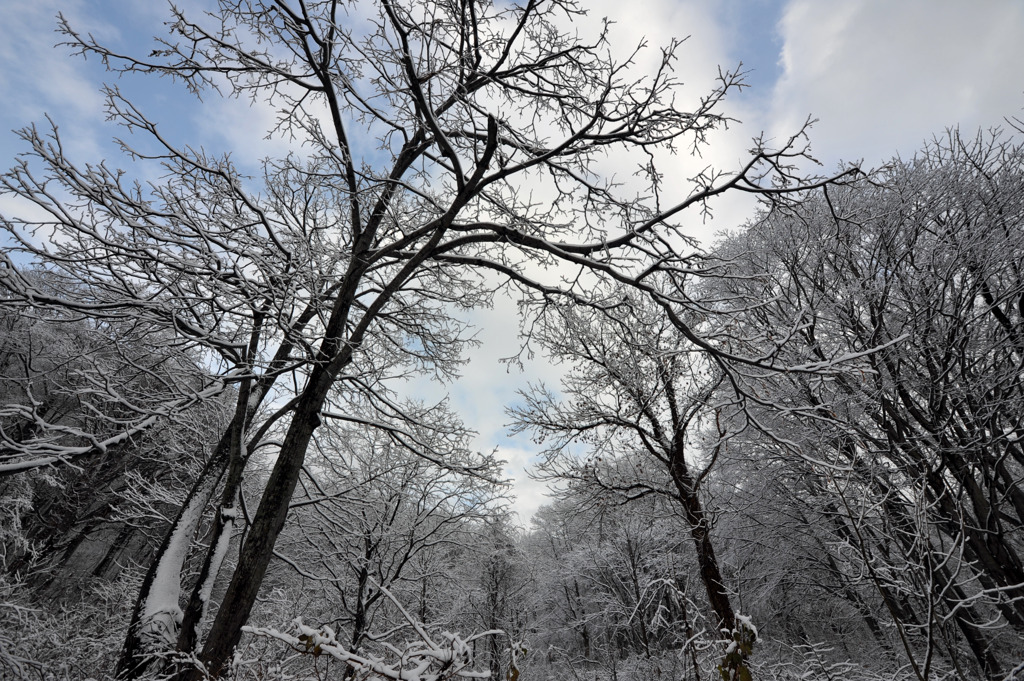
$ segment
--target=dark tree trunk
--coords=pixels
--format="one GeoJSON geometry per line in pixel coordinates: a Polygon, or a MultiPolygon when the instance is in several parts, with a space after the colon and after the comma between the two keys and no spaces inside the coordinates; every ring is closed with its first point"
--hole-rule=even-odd
{"type": "Polygon", "coordinates": [[[670,471],[689,526],[696,550],[700,576],[707,592],[709,602],[718,620],[719,629],[731,632],[736,628],[736,620],[720,570],[711,540],[709,522],[700,502],[692,477],[689,472],[681,451],[672,451],[670,471]]]}
{"type": "MultiPolygon", "coordinates": [[[[320,425],[319,413],[332,381],[321,368],[311,378],[311,387],[298,405],[281,448],[240,555],[239,561],[213,624],[200,658],[209,677],[217,678],[241,637],[241,630],[248,618],[272,557],[275,542],[284,525],[294,489],[297,483],[308,445],[316,428],[320,425]]],[[[182,681],[199,681],[204,678],[204,671],[193,667],[182,671],[178,678],[182,681]]]]}

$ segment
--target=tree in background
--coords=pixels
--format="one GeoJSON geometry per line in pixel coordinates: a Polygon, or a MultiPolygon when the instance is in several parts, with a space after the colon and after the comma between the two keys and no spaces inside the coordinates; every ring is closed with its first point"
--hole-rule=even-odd
{"type": "MultiPolygon", "coordinates": [[[[0,569],[4,608],[13,613],[31,613],[34,625],[15,634],[12,649],[43,669],[64,662],[84,676],[92,663],[109,663],[111,639],[124,635],[125,622],[118,622],[126,590],[138,588],[136,565],[148,563],[214,444],[210,439],[229,419],[224,398],[203,399],[179,411],[180,419],[156,419],[151,426],[124,439],[120,426],[133,423],[140,411],[202,386],[205,374],[194,357],[176,347],[134,333],[130,326],[0,303],[5,332],[0,341],[1,429],[6,437],[4,452],[13,467],[0,476],[0,569]],[[74,450],[91,444],[104,441],[108,449],[86,458],[67,457],[63,465],[17,470],[20,461],[47,458],[43,451],[74,450]],[[74,658],[61,655],[54,639],[76,649],[74,658]]],[[[35,283],[42,289],[46,279],[40,275],[35,283]]]]}
{"type": "MultiPolygon", "coordinates": [[[[183,419],[162,419],[127,440],[121,426],[133,423],[138,415],[191,390],[202,390],[203,374],[194,357],[172,345],[134,334],[132,328],[113,322],[101,323],[86,318],[55,315],[0,301],[5,334],[0,344],[0,433],[4,437],[3,456],[12,463],[0,468],[5,487],[17,486],[13,479],[23,462],[50,458],[67,464],[42,471],[37,466],[19,480],[32,480],[29,502],[21,514],[13,496],[9,497],[13,515],[7,522],[20,527],[21,533],[5,550],[5,569],[24,576],[45,566],[57,569],[100,531],[117,526],[115,539],[98,565],[77,565],[77,570],[104,572],[118,554],[147,531],[146,523],[117,522],[117,507],[131,484],[148,484],[163,488],[188,487],[201,464],[210,435],[223,421],[223,401],[205,398],[180,411],[183,419]],[[75,455],[47,457],[43,451],[79,450],[96,446],[99,441],[107,451],[95,454],[84,466],[77,466],[75,455]]],[[[55,576],[49,571],[35,577],[47,581],[55,576]]],[[[36,284],[43,289],[44,276],[36,284]]]]}
{"type": "MultiPolygon", "coordinates": [[[[1022,246],[1021,146],[997,134],[967,140],[952,132],[908,161],[898,159],[857,184],[833,185],[797,204],[772,204],[744,231],[725,239],[707,257],[691,259],[688,279],[654,274],[647,290],[657,307],[618,291],[603,310],[544,301],[532,329],[539,344],[571,367],[559,395],[537,386],[513,412],[520,428],[534,431],[547,446],[547,470],[553,477],[627,500],[669,496],[685,507],[710,605],[722,623],[732,594],[776,625],[775,641],[821,664],[841,664],[824,648],[862,645],[878,653],[861,657],[862,669],[880,672],[899,655],[916,678],[971,677],[974,664],[987,678],[1000,679],[1017,654],[1020,633],[1021,531],[1020,365],[1024,292],[1021,278],[1022,246]],[[714,553],[700,549],[711,515],[705,509],[712,490],[723,529],[714,553]],[[783,564],[768,546],[788,546],[783,564]],[[686,318],[678,314],[684,297],[691,302],[686,318]]],[[[582,613],[594,604],[572,605],[582,613]]]]}
{"type": "Polygon", "coordinates": [[[657,307],[627,293],[618,308],[598,313],[570,306],[545,305],[534,337],[559,361],[570,363],[572,368],[562,383],[563,400],[541,386],[524,396],[525,404],[512,410],[518,428],[534,431],[542,443],[549,438],[546,466],[556,478],[582,481],[628,500],[651,495],[665,495],[678,503],[688,525],[709,604],[717,620],[717,628],[732,633],[738,623],[711,539],[711,522],[701,500],[700,485],[712,468],[722,436],[711,399],[721,382],[721,375],[698,347],[687,351],[687,340],[657,307]],[[579,440],[589,445],[590,453],[583,462],[573,456],[571,445],[579,440]]]}
{"type": "Polygon", "coordinates": [[[829,365],[832,357],[856,357],[851,369],[818,379],[789,375],[765,375],[750,393],[760,393],[761,405],[748,420],[765,451],[802,460],[793,493],[810,494],[836,541],[878,593],[918,678],[929,678],[938,648],[946,648],[946,663],[957,667],[959,643],[988,678],[1001,678],[1021,636],[1023,522],[1020,481],[1024,475],[1020,409],[1024,283],[1021,278],[1024,200],[1018,188],[1022,178],[1022,146],[997,133],[966,139],[953,132],[929,145],[910,160],[897,159],[862,184],[833,188],[791,210],[770,212],[715,250],[734,270],[735,276],[722,280],[723,298],[765,301],[745,308],[749,338],[760,337],[760,349],[794,365],[829,365]]]}
{"type": "Polygon", "coordinates": [[[628,501],[579,480],[567,486],[556,501],[540,510],[524,543],[524,551],[534,571],[534,613],[526,645],[536,653],[529,658],[528,673],[593,678],[645,679],[660,676],[688,679],[711,673],[722,657],[716,615],[706,606],[706,595],[685,515],[675,500],[661,495],[648,495],[628,501]]]}

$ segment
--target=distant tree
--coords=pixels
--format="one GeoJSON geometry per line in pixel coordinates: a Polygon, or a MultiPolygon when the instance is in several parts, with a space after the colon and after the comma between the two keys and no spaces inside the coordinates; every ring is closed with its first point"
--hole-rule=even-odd
{"type": "Polygon", "coordinates": [[[681,509],[670,499],[652,495],[627,503],[578,482],[563,490],[556,502],[541,509],[524,545],[535,574],[535,614],[528,639],[530,648],[544,653],[532,657],[529,672],[586,675],[594,678],[647,679],[660,674],[681,678],[699,678],[703,670],[710,673],[722,655],[713,613],[695,604],[689,592],[696,585],[695,595],[704,591],[681,509]]]}
{"type": "Polygon", "coordinates": [[[517,429],[531,431],[546,445],[544,469],[553,477],[589,485],[623,500],[636,500],[653,495],[673,499],[687,523],[700,576],[717,626],[729,640],[739,625],[712,539],[712,518],[705,509],[701,485],[711,471],[728,431],[719,414],[724,407],[717,393],[723,378],[719,367],[699,348],[693,347],[657,306],[647,299],[626,292],[617,308],[598,311],[572,306],[545,305],[534,327],[534,337],[556,360],[571,365],[557,395],[541,385],[523,395],[525,403],[511,410],[517,429]],[[579,458],[578,446],[587,446],[586,458],[579,458]]]}
{"type": "MultiPolygon", "coordinates": [[[[113,558],[154,524],[118,522],[117,506],[126,500],[122,496],[134,476],[141,484],[188,486],[201,464],[210,433],[223,423],[223,401],[197,398],[191,406],[177,405],[178,420],[161,419],[127,439],[121,427],[191,391],[201,391],[205,374],[191,355],[152,337],[140,337],[124,325],[24,309],[0,303],[0,322],[5,329],[0,345],[0,424],[3,455],[10,463],[0,466],[0,497],[6,497],[23,535],[5,551],[4,567],[25,577],[31,569],[35,586],[62,570],[75,552],[104,528],[119,527],[118,536],[105,550],[113,558]],[[17,511],[19,502],[7,493],[21,486],[11,480],[26,460],[32,462],[27,507],[17,511]],[[98,441],[107,450],[77,464],[79,451],[95,447],[98,441]],[[50,460],[45,469],[37,463],[50,460]]],[[[41,276],[36,285],[44,290],[41,276]]]]}
{"type": "Polygon", "coordinates": [[[461,573],[463,582],[460,586],[463,593],[458,614],[470,621],[473,631],[502,631],[508,634],[510,646],[500,646],[497,638],[491,637],[476,652],[479,661],[487,663],[491,678],[510,678],[519,674],[516,658],[517,650],[521,650],[529,616],[529,590],[533,587],[532,572],[523,552],[519,532],[510,523],[507,515],[497,514],[479,523],[475,529],[475,542],[465,555],[470,559],[461,573]]]}
{"type": "MultiPolygon", "coordinates": [[[[360,647],[369,632],[373,607],[384,597],[378,586],[385,587],[408,602],[421,594],[413,562],[423,554],[461,552],[469,549],[473,525],[495,513],[501,488],[477,476],[453,473],[451,469],[460,459],[470,468],[485,468],[489,457],[474,455],[467,449],[449,453],[444,465],[433,464],[414,451],[398,447],[373,431],[365,432],[349,427],[336,430],[330,442],[344,446],[334,455],[328,454],[323,440],[319,448],[324,457],[313,457],[301,481],[304,491],[293,499],[296,529],[280,549],[287,556],[291,547],[316,559],[307,571],[321,573],[324,587],[333,585],[340,603],[327,610],[334,613],[330,623],[335,629],[350,632],[352,650],[360,647]]],[[[433,626],[433,618],[419,617],[421,623],[433,626]]]]}
{"type": "MultiPolygon", "coordinates": [[[[718,509],[717,526],[721,559],[737,592],[742,610],[753,617],[763,631],[771,632],[771,640],[764,644],[814,648],[818,655],[833,662],[850,661],[881,674],[899,665],[900,642],[886,611],[887,598],[911,619],[915,617],[904,589],[886,587],[881,595],[865,576],[863,565],[855,548],[855,530],[825,476],[809,464],[748,432],[731,438],[722,450],[716,469],[707,484],[718,509]]],[[[796,426],[787,432],[775,431],[775,436],[799,437],[796,426]]]]}
{"type": "Polygon", "coordinates": [[[525,538],[525,549],[536,574],[536,620],[533,625],[540,634],[532,644],[551,651],[549,658],[555,657],[571,666],[580,666],[594,659],[598,652],[598,619],[581,576],[574,563],[573,555],[592,535],[592,518],[573,499],[565,499],[541,507],[533,516],[530,530],[525,538]]]}
{"type": "MultiPolygon", "coordinates": [[[[4,271],[4,275],[20,280],[21,292],[0,297],[0,478],[7,478],[25,470],[75,468],[81,457],[99,457],[118,449],[131,449],[135,438],[173,414],[180,414],[220,392],[206,383],[195,354],[175,343],[171,334],[115,319],[101,319],[22,297],[27,292],[41,300],[56,295],[62,288],[57,278],[42,270],[29,269],[19,272],[4,271]]],[[[69,295],[87,297],[85,291],[71,288],[69,295]]]]}

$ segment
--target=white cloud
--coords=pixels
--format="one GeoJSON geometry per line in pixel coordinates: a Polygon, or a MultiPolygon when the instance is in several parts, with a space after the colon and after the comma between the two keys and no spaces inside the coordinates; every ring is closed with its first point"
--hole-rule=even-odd
{"type": "Polygon", "coordinates": [[[1024,63],[1024,4],[992,1],[965,3],[950,1],[912,0],[896,3],[880,0],[820,3],[809,0],[793,0],[788,6],[779,27],[784,44],[782,52],[784,72],[774,91],[769,128],[778,135],[794,128],[809,112],[821,120],[811,133],[816,152],[830,166],[840,159],[853,160],[863,157],[872,165],[899,153],[909,155],[933,134],[958,124],[966,131],[1000,124],[1004,117],[1019,115],[1024,102],[1018,64],[1024,63]]]}
{"type": "MultiPolygon", "coordinates": [[[[623,53],[646,41],[647,48],[638,55],[638,72],[651,72],[660,58],[660,49],[675,40],[683,40],[673,65],[675,76],[684,84],[675,103],[682,108],[694,109],[718,84],[719,69],[732,71],[741,61],[734,53],[733,37],[722,21],[714,3],[690,1],[640,0],[627,6],[617,0],[594,0],[587,4],[592,20],[607,16],[615,22],[609,36],[612,46],[623,53]]],[[[684,142],[674,155],[660,154],[657,159],[665,178],[662,190],[663,205],[670,206],[687,197],[693,186],[688,180],[709,167],[727,171],[738,168],[748,159],[751,139],[761,131],[749,125],[737,124],[711,134],[707,145],[696,156],[684,142]]],[[[686,234],[707,242],[715,231],[738,225],[751,210],[753,203],[744,197],[733,197],[710,203],[714,212],[711,220],[706,220],[699,210],[692,210],[676,217],[686,234]]],[[[723,104],[719,113],[745,121],[754,117],[742,104],[742,98],[733,93],[723,104]]],[[[614,168],[619,159],[610,159],[603,168],[614,168]]]]}
{"type": "Polygon", "coordinates": [[[506,473],[512,481],[513,494],[515,498],[512,508],[517,517],[519,523],[524,527],[529,527],[530,521],[532,517],[542,505],[551,503],[550,490],[546,483],[533,479],[529,476],[528,471],[532,469],[535,463],[535,453],[531,450],[512,447],[502,447],[501,455],[506,461],[506,473]]]}
{"type": "Polygon", "coordinates": [[[5,12],[0,28],[0,93],[4,94],[4,106],[0,112],[0,147],[7,161],[16,153],[24,149],[10,131],[35,123],[45,125],[44,116],[49,113],[61,128],[67,148],[74,151],[95,152],[102,146],[96,136],[96,129],[105,119],[95,74],[99,71],[97,64],[69,56],[69,48],[55,45],[65,38],[56,32],[58,11],[90,31],[101,36],[107,32],[102,23],[85,20],[83,3],[74,1],[40,0],[5,12]]]}

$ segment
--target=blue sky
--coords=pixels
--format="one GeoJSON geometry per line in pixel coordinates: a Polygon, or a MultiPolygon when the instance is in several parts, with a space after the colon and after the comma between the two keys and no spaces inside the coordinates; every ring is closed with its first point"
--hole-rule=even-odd
{"type": "MultiPolygon", "coordinates": [[[[908,157],[931,136],[954,124],[966,131],[1003,124],[1004,117],[1024,117],[1024,39],[1024,4],[1013,0],[829,0],[723,0],[719,2],[668,0],[589,0],[592,20],[605,16],[615,20],[611,40],[626,49],[647,38],[652,57],[658,44],[690,35],[680,54],[677,71],[696,94],[703,92],[721,67],[733,68],[742,61],[751,87],[726,104],[726,111],[743,122],[712,139],[713,144],[702,159],[675,158],[677,176],[685,178],[706,164],[735,167],[759,132],[780,140],[792,134],[809,115],[819,120],[811,132],[812,151],[829,171],[841,160],[864,159],[866,165],[877,165],[897,153],[908,157]]],[[[61,10],[79,27],[108,43],[147,54],[166,10],[160,0],[0,0],[0,97],[0,162],[7,168],[21,146],[10,131],[50,115],[60,126],[71,155],[83,161],[117,160],[109,138],[121,133],[105,124],[100,83],[113,80],[97,61],[70,56],[66,48],[56,48],[55,15],[61,10]]],[[[467,421],[481,433],[477,444],[483,449],[499,446],[517,483],[518,509],[524,521],[543,499],[543,487],[527,480],[524,471],[534,453],[527,439],[507,439],[503,407],[527,380],[558,377],[543,361],[529,363],[524,374],[508,371],[497,359],[516,351],[517,324],[513,306],[505,304],[475,315],[483,345],[474,351],[462,381],[435,390],[450,393],[456,407],[464,407],[467,421]]],[[[264,155],[283,152],[287,145],[262,141],[269,118],[244,102],[210,97],[199,107],[167,80],[127,79],[116,83],[141,101],[153,118],[168,125],[176,139],[222,151],[233,150],[238,162],[255,162],[264,155]]],[[[711,224],[692,218],[692,233],[707,240],[715,231],[740,225],[753,206],[735,201],[718,205],[711,224]]],[[[15,210],[9,200],[0,196],[0,212],[15,210]]],[[[204,6],[203,0],[188,0],[178,5],[204,6]]]]}

